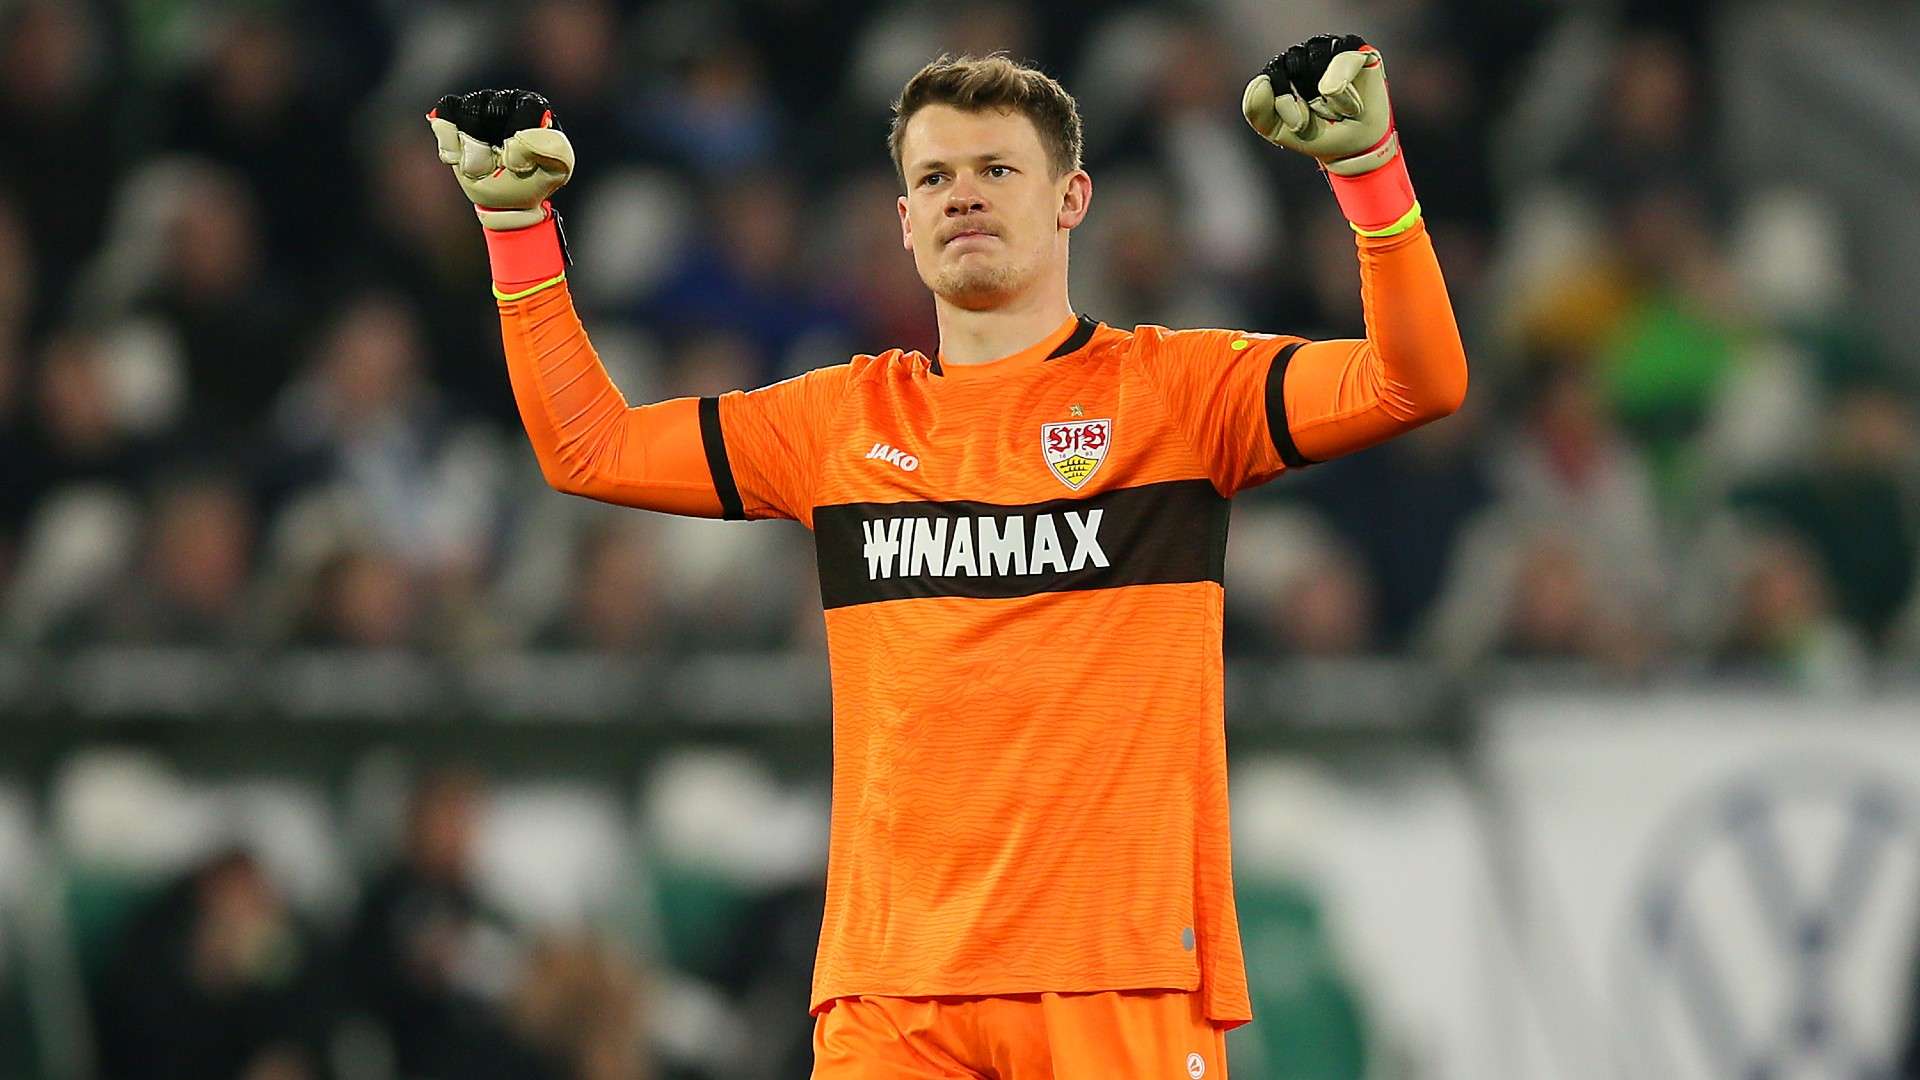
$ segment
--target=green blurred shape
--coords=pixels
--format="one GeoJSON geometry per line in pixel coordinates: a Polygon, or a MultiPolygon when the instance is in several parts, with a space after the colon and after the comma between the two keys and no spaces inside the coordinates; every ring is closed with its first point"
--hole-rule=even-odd
{"type": "Polygon", "coordinates": [[[665,958],[674,969],[710,980],[720,978],[729,960],[728,951],[740,922],[755,900],[754,892],[705,867],[671,862],[657,865],[653,872],[653,894],[665,958]]]}
{"type": "Polygon", "coordinates": [[[89,990],[96,989],[111,962],[128,919],[138,908],[158,893],[160,886],[150,876],[109,868],[78,866],[67,869],[64,890],[65,916],[82,978],[89,990]]]}
{"type": "Polygon", "coordinates": [[[33,1080],[44,1073],[38,1034],[34,1027],[26,978],[26,958],[21,937],[22,930],[14,913],[0,906],[0,1080],[33,1080]]]}
{"type": "Polygon", "coordinates": [[[1229,1036],[1229,1060],[1233,1073],[1277,1080],[1365,1080],[1370,1051],[1363,1011],[1355,988],[1339,968],[1324,928],[1319,901],[1302,885],[1287,881],[1242,880],[1236,896],[1255,1019],[1229,1036]]]}
{"type": "Polygon", "coordinates": [[[1703,422],[1715,392],[1733,360],[1733,337],[1725,327],[1694,311],[1670,292],[1652,295],[1629,313],[1601,352],[1602,376],[1622,424],[1633,434],[1652,445],[1657,455],[1666,458],[1675,444],[1691,436],[1703,422]]]}

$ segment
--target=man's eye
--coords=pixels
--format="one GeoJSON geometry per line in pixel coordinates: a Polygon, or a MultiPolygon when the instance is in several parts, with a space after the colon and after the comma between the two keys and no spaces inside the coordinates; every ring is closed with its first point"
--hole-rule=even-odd
{"type": "Polygon", "coordinates": [[[932,186],[942,179],[942,175],[937,173],[924,176],[920,182],[921,186],[932,186]]]}
{"type": "Polygon", "coordinates": [[[993,165],[988,167],[988,173],[996,178],[1001,176],[1010,175],[1013,171],[1010,166],[1000,165],[993,165]]]}

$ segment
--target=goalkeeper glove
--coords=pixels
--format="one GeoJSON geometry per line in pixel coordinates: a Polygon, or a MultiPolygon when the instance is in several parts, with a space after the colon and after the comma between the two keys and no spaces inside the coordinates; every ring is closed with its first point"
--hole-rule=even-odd
{"type": "Polygon", "coordinates": [[[575,157],[568,138],[555,123],[549,102],[536,92],[511,90],[481,90],[462,95],[447,94],[428,115],[442,162],[452,166],[457,180],[474,205],[485,228],[508,231],[538,224],[550,215],[547,199],[570,179],[575,157]]]}
{"type": "Polygon", "coordinates": [[[1413,226],[1420,214],[1402,156],[1390,105],[1383,60],[1379,52],[1356,35],[1317,35],[1275,56],[1248,84],[1243,95],[1243,114],[1254,129],[1270,142],[1311,157],[1319,164],[1355,231],[1368,236],[1392,235],[1413,226]]]}
{"type": "Polygon", "coordinates": [[[571,178],[575,162],[573,147],[554,119],[550,104],[538,93],[520,90],[481,90],[462,95],[448,94],[426,115],[436,139],[440,161],[451,166],[457,181],[470,199],[485,230],[497,297],[514,300],[563,280],[566,261],[564,237],[548,198],[571,178]]]}

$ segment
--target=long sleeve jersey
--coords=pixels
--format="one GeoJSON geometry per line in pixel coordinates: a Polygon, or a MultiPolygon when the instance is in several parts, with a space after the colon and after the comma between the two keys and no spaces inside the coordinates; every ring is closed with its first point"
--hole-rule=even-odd
{"type": "Polygon", "coordinates": [[[1229,1027],[1251,1016],[1233,900],[1223,705],[1223,571],[1230,496],[1285,471],[1370,446],[1458,408],[1468,381],[1464,352],[1429,235],[1422,224],[1387,239],[1357,239],[1367,337],[1324,341],[1227,330],[1122,329],[1075,317],[1026,350],[986,364],[956,365],[899,349],[863,356],[756,390],[630,406],[607,377],[561,284],[498,305],[514,394],[545,477],[560,490],[644,509],[715,517],[796,519],[814,530],[833,690],[833,801],[826,909],[814,977],[813,1008],[852,995],[949,996],[1160,988],[1201,991],[1210,1018],[1229,1027]]]}

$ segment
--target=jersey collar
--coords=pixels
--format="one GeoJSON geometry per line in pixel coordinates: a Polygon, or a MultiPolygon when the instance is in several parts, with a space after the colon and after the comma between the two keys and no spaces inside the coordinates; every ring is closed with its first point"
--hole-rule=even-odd
{"type": "Polygon", "coordinates": [[[932,374],[962,379],[990,378],[1013,371],[1031,368],[1047,361],[1069,355],[1085,347],[1092,338],[1099,324],[1086,315],[1078,315],[1068,319],[1035,344],[1010,355],[984,363],[946,365],[938,355],[929,363],[932,374]]]}

